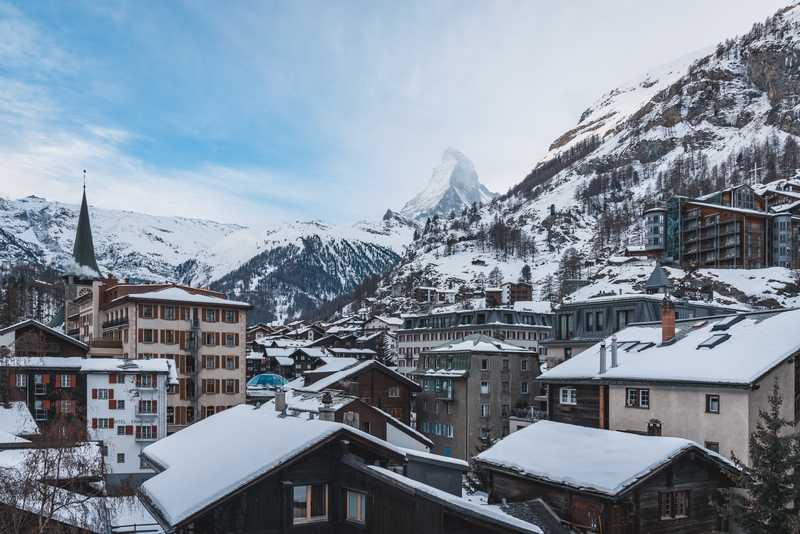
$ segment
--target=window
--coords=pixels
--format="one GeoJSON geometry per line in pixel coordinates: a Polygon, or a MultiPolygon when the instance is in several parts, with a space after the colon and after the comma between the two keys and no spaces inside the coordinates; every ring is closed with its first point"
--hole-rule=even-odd
{"type": "Polygon", "coordinates": [[[151,329],[144,329],[143,332],[143,342],[146,343],[153,343],[153,330],[151,329]]]}
{"type": "Polygon", "coordinates": [[[481,405],[481,416],[484,417],[489,417],[490,413],[490,405],[486,404],[482,404],[484,405],[481,405]]]}
{"type": "Polygon", "coordinates": [[[153,318],[153,307],[151,306],[146,305],[144,306],[143,307],[143,317],[146,318],[153,318]]]}
{"type": "Polygon", "coordinates": [[[365,524],[366,502],[366,495],[360,492],[346,491],[347,509],[347,520],[365,524]]]}
{"type": "Polygon", "coordinates": [[[522,361],[521,359],[521,371],[528,371],[528,361],[527,359],[523,359],[522,361]]]}
{"type": "Polygon", "coordinates": [[[226,360],[226,369],[231,370],[235,369],[235,358],[233,357],[227,357],[226,360]]]}
{"type": "Polygon", "coordinates": [[[713,452],[718,453],[719,453],[719,443],[717,442],[712,442],[706,441],[705,443],[705,447],[713,452]]]}
{"type": "Polygon", "coordinates": [[[143,359],[147,360],[151,360],[153,358],[153,354],[151,353],[145,353],[142,355],[143,359]]]}
{"type": "Polygon", "coordinates": [[[120,425],[118,426],[117,427],[117,435],[125,435],[125,425],[120,425]]]}
{"type": "Polygon", "coordinates": [[[206,414],[205,417],[207,418],[212,416],[215,412],[215,410],[213,406],[207,406],[205,412],[206,410],[206,414]]]}
{"type": "Polygon", "coordinates": [[[232,334],[226,334],[226,346],[230,347],[234,346],[234,335],[232,334]]]}
{"type": "Polygon", "coordinates": [[[504,394],[510,394],[510,382],[506,381],[502,381],[504,382],[501,382],[501,393],[504,394]]]}
{"type": "Polygon", "coordinates": [[[98,393],[97,398],[100,399],[107,399],[109,398],[108,389],[98,389],[97,392],[98,393]]]}
{"type": "Polygon", "coordinates": [[[234,323],[234,312],[232,311],[226,311],[226,322],[229,323],[234,323]]]}
{"type": "Polygon", "coordinates": [[[661,494],[661,519],[672,519],[689,517],[689,492],[685,490],[681,491],[665,492],[661,494]]]}
{"type": "Polygon", "coordinates": [[[213,369],[215,366],[215,360],[214,356],[207,356],[205,359],[205,368],[208,369],[213,369]]]}
{"type": "Polygon", "coordinates": [[[120,384],[124,384],[125,380],[125,375],[121,374],[117,374],[116,381],[116,383],[120,384]]]}
{"type": "Polygon", "coordinates": [[[510,411],[510,405],[506,404],[502,404],[504,405],[501,405],[501,417],[509,417],[510,411]]]}
{"type": "Polygon", "coordinates": [[[371,434],[371,423],[369,422],[361,422],[360,425],[360,430],[365,433],[370,434],[371,434]]]}
{"type": "Polygon", "coordinates": [[[168,344],[174,344],[175,342],[174,330],[166,330],[165,333],[165,343],[168,344]]]}
{"type": "Polygon", "coordinates": [[[481,427],[481,437],[482,439],[486,439],[490,437],[491,436],[491,432],[490,428],[485,427],[481,427]]]}
{"type": "Polygon", "coordinates": [[[140,429],[140,434],[142,439],[151,439],[154,437],[152,431],[152,427],[150,426],[141,426],[140,429]]]}
{"type": "Polygon", "coordinates": [[[293,489],[293,524],[298,524],[315,521],[323,521],[327,520],[328,512],[328,488],[326,484],[295,486],[293,489]]]}
{"type": "Polygon", "coordinates": [[[125,400],[116,400],[117,410],[124,410],[125,408],[125,400]]]}
{"type": "Polygon", "coordinates": [[[489,381],[482,381],[481,384],[481,394],[489,394],[489,381]]]}
{"type": "Polygon", "coordinates": [[[526,381],[522,382],[521,383],[521,394],[529,394],[529,383],[526,381]]]}
{"type": "Polygon", "coordinates": [[[620,330],[624,328],[632,321],[633,315],[633,310],[617,310],[617,330],[620,330]]]}
{"type": "Polygon", "coordinates": [[[215,345],[215,337],[214,333],[206,333],[205,336],[205,345],[207,345],[211,346],[215,345]]]}
{"type": "Polygon", "coordinates": [[[577,404],[577,392],[575,388],[564,387],[560,389],[560,404],[573,405],[577,404]]]}
{"type": "Polygon", "coordinates": [[[187,307],[186,309],[185,307],[185,315],[184,320],[189,321],[191,320],[191,309],[187,307]]]}
{"type": "Polygon", "coordinates": [[[34,375],[35,387],[35,395],[45,395],[47,392],[47,385],[44,381],[44,375],[38,374],[34,375]]]}
{"type": "Polygon", "coordinates": [[[447,402],[447,411],[448,415],[451,415],[452,413],[452,403],[447,402]]]}
{"type": "Polygon", "coordinates": [[[174,308],[172,307],[166,307],[165,310],[165,314],[164,318],[168,320],[173,320],[175,319],[174,312],[174,308]]]}
{"type": "Polygon", "coordinates": [[[62,374],[60,377],[60,387],[63,388],[67,388],[71,387],[71,376],[73,375],[62,374]]]}
{"type": "Polygon", "coordinates": [[[206,315],[205,321],[208,322],[215,322],[215,314],[214,310],[207,310],[205,311],[206,315]]]}
{"type": "Polygon", "coordinates": [[[142,375],[141,376],[141,386],[144,387],[153,387],[152,379],[152,375],[146,374],[142,375]]]}
{"type": "Polygon", "coordinates": [[[27,387],[27,375],[21,374],[17,374],[16,377],[16,386],[19,387],[27,387]]]}
{"type": "Polygon", "coordinates": [[[434,403],[434,411],[435,413],[439,413],[440,409],[440,401],[438,400],[437,399],[434,403]]]}
{"type": "Polygon", "coordinates": [[[720,413],[720,399],[719,395],[706,395],[706,413],[720,413]]]}
{"type": "MultiPolygon", "coordinates": [[[[125,454],[123,453],[118,453],[117,456],[117,463],[125,463],[125,454]]],[[[124,427],[119,427],[122,428],[124,427]]]]}
{"type": "Polygon", "coordinates": [[[481,361],[481,370],[488,371],[489,369],[489,359],[487,358],[483,358],[481,361]]]}
{"type": "Polygon", "coordinates": [[[72,401],[68,400],[61,400],[59,401],[60,405],[60,411],[63,413],[68,413],[72,412],[72,401]]]}
{"type": "Polygon", "coordinates": [[[649,389],[644,389],[626,388],[626,407],[636,407],[645,409],[649,408],[649,389]]]}
{"type": "Polygon", "coordinates": [[[502,364],[501,369],[505,371],[508,371],[509,369],[509,359],[502,359],[502,364]]]}
{"type": "Polygon", "coordinates": [[[598,330],[602,330],[603,328],[603,316],[604,318],[603,312],[596,312],[595,316],[596,318],[595,325],[596,323],[596,329],[598,330]]]}
{"type": "Polygon", "coordinates": [[[149,469],[149,466],[146,461],[143,457],[140,457],[140,469],[149,469]]]}
{"type": "Polygon", "coordinates": [[[153,413],[152,406],[152,400],[143,400],[139,402],[141,403],[140,412],[146,414],[153,413]]]}
{"type": "Polygon", "coordinates": [[[398,387],[389,387],[388,390],[388,396],[396,398],[396,397],[400,397],[400,388],[398,387]]]}
{"type": "Polygon", "coordinates": [[[167,423],[170,424],[174,424],[174,407],[168,407],[167,410],[167,423]]]}
{"type": "Polygon", "coordinates": [[[37,400],[35,403],[35,419],[38,421],[42,421],[47,420],[47,409],[45,409],[44,401],[37,400]]]}
{"type": "Polygon", "coordinates": [[[214,394],[215,392],[214,384],[214,380],[212,379],[206,379],[205,382],[205,392],[208,394],[214,394]]]}
{"type": "Polygon", "coordinates": [[[227,379],[226,382],[226,393],[230,394],[234,393],[235,389],[234,379],[227,379]]]}
{"type": "Polygon", "coordinates": [[[428,401],[425,399],[423,399],[423,403],[422,405],[423,411],[427,411],[428,409],[428,401]]]}
{"type": "Polygon", "coordinates": [[[99,418],[98,421],[98,425],[97,427],[101,429],[108,429],[109,427],[109,419],[107,418],[99,418]]]}

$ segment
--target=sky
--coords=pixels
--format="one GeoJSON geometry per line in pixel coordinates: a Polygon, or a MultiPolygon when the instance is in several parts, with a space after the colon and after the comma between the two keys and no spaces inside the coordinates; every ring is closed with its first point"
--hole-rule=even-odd
{"type": "Polygon", "coordinates": [[[660,65],[741,34],[785,5],[787,0],[673,0],[667,2],[572,0],[566,3],[541,0],[512,1],[273,1],[6,2],[0,1],[0,198],[15,199],[33,195],[66,203],[79,204],[84,169],[89,205],[161,215],[177,215],[245,225],[316,220],[345,225],[381,218],[388,208],[397,211],[426,186],[446,147],[456,147],[472,160],[482,183],[501,194],[523,179],[545,154],[553,140],[576,125],[582,112],[608,91],[660,65]]]}

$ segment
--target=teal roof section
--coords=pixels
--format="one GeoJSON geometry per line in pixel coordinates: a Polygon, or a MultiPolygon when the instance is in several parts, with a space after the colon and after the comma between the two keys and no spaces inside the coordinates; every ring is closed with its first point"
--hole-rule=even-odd
{"type": "Polygon", "coordinates": [[[645,284],[645,290],[673,289],[675,287],[669,279],[661,265],[657,262],[653,271],[645,284]]]}

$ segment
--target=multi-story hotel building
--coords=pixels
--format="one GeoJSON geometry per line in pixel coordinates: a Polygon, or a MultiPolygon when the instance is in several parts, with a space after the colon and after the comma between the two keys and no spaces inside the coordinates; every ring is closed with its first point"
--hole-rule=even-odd
{"type": "MultiPolygon", "coordinates": [[[[521,302],[514,308],[490,308],[410,316],[405,316],[403,326],[396,331],[398,348],[398,372],[407,376],[418,367],[418,361],[421,353],[448,342],[460,339],[473,334],[482,334],[493,338],[507,341],[512,344],[532,351],[542,355],[546,354],[544,347],[540,347],[539,342],[549,337],[554,317],[551,312],[527,310],[521,302]]],[[[538,303],[525,303],[533,305],[538,303]]]]}

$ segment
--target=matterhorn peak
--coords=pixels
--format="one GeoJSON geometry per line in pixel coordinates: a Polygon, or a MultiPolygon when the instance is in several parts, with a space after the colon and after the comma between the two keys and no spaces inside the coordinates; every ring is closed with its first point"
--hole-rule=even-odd
{"type": "Polygon", "coordinates": [[[449,146],[443,154],[441,163],[434,168],[428,186],[405,205],[400,214],[407,218],[422,221],[435,215],[442,217],[448,215],[452,210],[459,214],[463,208],[468,207],[475,203],[486,203],[498,196],[487,189],[484,185],[479,182],[478,176],[472,163],[462,152],[455,148],[449,146]]]}

